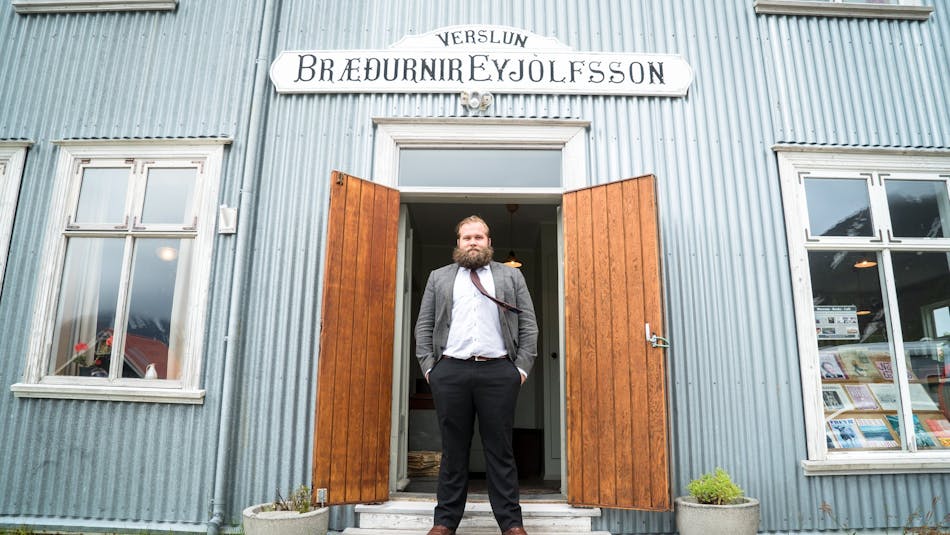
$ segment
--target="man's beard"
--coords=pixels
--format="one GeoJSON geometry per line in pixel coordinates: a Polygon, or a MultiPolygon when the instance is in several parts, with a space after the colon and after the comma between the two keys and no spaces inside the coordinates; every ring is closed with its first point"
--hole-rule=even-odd
{"type": "Polygon", "coordinates": [[[491,246],[480,249],[472,249],[464,250],[456,247],[453,252],[453,260],[461,266],[469,269],[474,270],[489,264],[492,260],[494,252],[491,246]]]}

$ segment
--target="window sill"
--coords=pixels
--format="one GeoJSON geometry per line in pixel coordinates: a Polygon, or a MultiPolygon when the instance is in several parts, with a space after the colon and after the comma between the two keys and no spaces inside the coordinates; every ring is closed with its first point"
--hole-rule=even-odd
{"type": "Polygon", "coordinates": [[[915,20],[922,21],[927,19],[934,10],[933,6],[899,5],[886,5],[874,4],[818,2],[805,0],[755,0],[754,9],[757,14],[766,14],[804,16],[845,17],[915,20]]]}
{"type": "Polygon", "coordinates": [[[157,388],[144,388],[104,386],[18,383],[12,385],[10,389],[16,397],[29,398],[71,399],[160,403],[193,404],[203,404],[205,394],[204,390],[187,391],[179,389],[157,388]]]}
{"type": "Polygon", "coordinates": [[[175,10],[177,6],[177,0],[13,0],[12,4],[16,12],[22,14],[49,13],[94,12],[112,11],[175,10]]]}
{"type": "Polygon", "coordinates": [[[923,453],[912,454],[912,458],[895,454],[889,458],[877,457],[870,457],[855,459],[801,460],[801,464],[804,476],[859,475],[870,475],[929,473],[950,473],[950,459],[945,454],[941,457],[923,457],[923,453]]]}

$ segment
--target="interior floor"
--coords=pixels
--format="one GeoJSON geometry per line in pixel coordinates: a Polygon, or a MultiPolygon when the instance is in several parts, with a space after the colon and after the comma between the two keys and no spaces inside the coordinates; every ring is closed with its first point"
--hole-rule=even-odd
{"type": "MultiPolygon", "coordinates": [[[[564,499],[560,492],[561,480],[544,480],[532,478],[519,480],[519,488],[522,496],[538,499],[564,499]]],[[[423,494],[428,495],[435,494],[437,486],[437,477],[417,477],[411,479],[409,484],[403,492],[408,495],[417,494],[423,494]]],[[[479,500],[483,498],[487,501],[487,480],[483,477],[475,477],[480,474],[473,474],[469,482],[469,493],[470,499],[479,500]]]]}

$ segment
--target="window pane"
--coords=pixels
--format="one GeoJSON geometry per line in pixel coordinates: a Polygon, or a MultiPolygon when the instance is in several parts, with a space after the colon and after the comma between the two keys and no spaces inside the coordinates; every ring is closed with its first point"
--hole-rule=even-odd
{"type": "Polygon", "coordinates": [[[886,180],[885,185],[893,232],[896,237],[914,237],[941,238],[950,236],[950,203],[948,199],[946,182],[941,181],[886,180]]]}
{"type": "Polygon", "coordinates": [[[124,352],[125,359],[122,371],[122,377],[139,378],[174,379],[180,378],[190,276],[189,271],[192,239],[138,239],[135,246],[128,320],[124,352]],[[149,366],[154,367],[154,378],[149,372],[149,366]]]}
{"type": "Polygon", "coordinates": [[[68,241],[53,343],[53,356],[49,372],[53,375],[107,377],[120,276],[125,240],[120,238],[72,238],[68,241]]]}
{"type": "Polygon", "coordinates": [[[561,185],[561,150],[509,149],[402,149],[400,153],[399,176],[399,185],[408,186],[481,187],[557,187],[561,185]]]}
{"type": "Polygon", "coordinates": [[[896,387],[890,372],[893,367],[878,267],[879,255],[872,251],[810,251],[809,258],[815,315],[826,432],[827,450],[873,450],[900,449],[900,438],[896,427],[898,411],[896,387]]]}
{"type": "Polygon", "coordinates": [[[950,338],[950,306],[944,306],[933,309],[932,313],[932,321],[934,328],[932,335],[933,337],[950,338]]]}
{"type": "Polygon", "coordinates": [[[950,447],[950,423],[947,410],[950,393],[945,390],[948,374],[947,358],[950,351],[950,335],[943,326],[938,325],[934,311],[943,308],[939,305],[950,300],[950,252],[893,252],[892,256],[905,352],[905,360],[908,371],[909,389],[918,449],[950,447]]]}
{"type": "Polygon", "coordinates": [[[853,236],[866,237],[874,235],[870,211],[870,205],[867,184],[864,180],[844,179],[822,179],[805,179],[805,189],[809,220],[809,227],[811,236],[853,236]]]}
{"type": "Polygon", "coordinates": [[[143,212],[141,221],[145,224],[164,224],[191,225],[194,217],[194,207],[193,202],[195,183],[196,170],[192,168],[175,169],[169,168],[151,168],[148,174],[143,212]]]}
{"type": "Polygon", "coordinates": [[[83,173],[78,204],[74,221],[78,224],[86,223],[97,224],[122,224],[125,219],[125,200],[129,180],[130,168],[85,168],[83,173]]]}

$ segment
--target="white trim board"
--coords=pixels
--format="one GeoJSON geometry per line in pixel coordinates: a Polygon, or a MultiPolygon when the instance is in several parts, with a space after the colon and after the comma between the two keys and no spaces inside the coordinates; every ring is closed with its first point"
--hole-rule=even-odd
{"type": "Polygon", "coordinates": [[[804,16],[872,18],[924,21],[928,19],[934,8],[930,6],[924,6],[905,3],[897,5],[879,4],[866,4],[836,1],[826,2],[803,0],[757,0],[754,4],[754,11],[758,14],[804,16]]]}
{"type": "Polygon", "coordinates": [[[122,11],[171,11],[177,9],[177,0],[12,0],[12,4],[15,11],[20,14],[63,13],[86,12],[122,11]]]}
{"type": "MultiPolygon", "coordinates": [[[[587,170],[587,136],[590,122],[582,120],[522,120],[462,118],[456,119],[409,118],[388,118],[378,117],[373,119],[376,130],[373,176],[371,181],[400,190],[400,203],[463,199],[472,202],[484,202],[490,198],[517,199],[522,202],[529,202],[560,204],[563,192],[591,185],[587,170]],[[428,188],[398,188],[399,148],[420,146],[435,148],[449,147],[560,148],[562,155],[562,188],[501,188],[428,188]]],[[[405,463],[394,454],[405,441],[406,425],[400,420],[404,417],[394,404],[392,428],[390,462],[390,491],[395,492],[405,487],[405,463]]],[[[557,374],[560,380],[558,395],[560,420],[559,438],[562,452],[560,460],[562,492],[567,488],[565,416],[564,359],[559,358],[557,374]]],[[[412,359],[397,358],[393,370],[395,403],[406,397],[400,386],[412,359]]],[[[559,352],[563,355],[564,342],[563,321],[563,283],[562,262],[558,262],[558,280],[559,352]]],[[[409,349],[399,339],[399,333],[409,333],[404,324],[407,314],[398,306],[394,328],[397,335],[393,350],[396,356],[409,349]]],[[[557,222],[557,255],[563,259],[563,239],[559,208],[557,222]]],[[[407,266],[401,261],[404,251],[400,249],[400,264],[396,280],[407,285],[407,266]]],[[[401,230],[400,248],[404,247],[405,231],[401,230]]],[[[402,230],[406,213],[401,211],[400,223],[402,230]]]]}
{"type": "Polygon", "coordinates": [[[0,291],[2,291],[5,270],[13,228],[14,218],[25,162],[26,152],[32,143],[28,141],[0,141],[0,291]]]}

